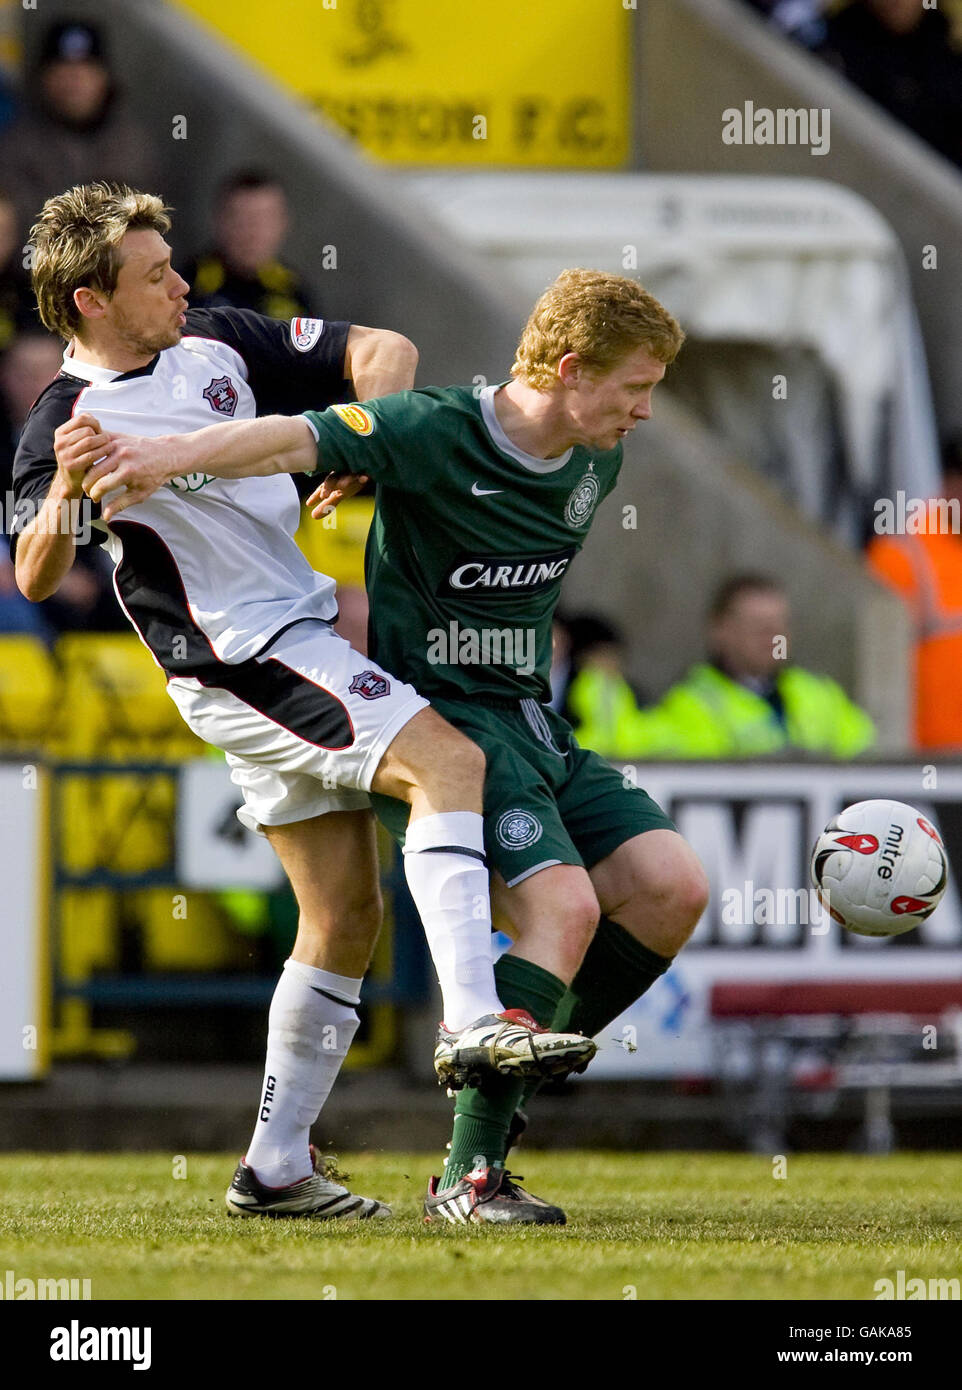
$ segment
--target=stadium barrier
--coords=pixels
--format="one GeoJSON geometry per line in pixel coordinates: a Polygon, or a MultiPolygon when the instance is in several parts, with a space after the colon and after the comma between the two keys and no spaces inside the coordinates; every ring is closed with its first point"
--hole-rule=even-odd
{"type": "MultiPolygon", "coordinates": [[[[9,965],[0,978],[0,1079],[37,1079],[55,1058],[87,1056],[117,1060],[136,1055],[135,1028],[104,1025],[102,1016],[135,1018],[145,1010],[267,1009],[277,978],[250,965],[255,954],[285,956],[296,932],[296,906],[268,843],[241,827],[233,814],[240,801],[222,757],[191,734],[167,696],[163,674],[135,635],[69,634],[50,652],[36,638],[0,637],[0,749],[9,762],[0,765],[0,866],[6,887],[3,933],[9,965]]],[[[363,996],[368,1008],[349,1066],[375,1066],[390,1057],[397,1047],[395,1008],[422,994],[420,961],[393,961],[393,918],[389,912],[363,996]]],[[[380,846],[386,875],[395,873],[387,837],[380,846]]],[[[395,893],[401,914],[411,910],[398,883],[395,893]]]]}
{"type": "MultiPolygon", "coordinates": [[[[584,1080],[655,1078],[718,1080],[721,1051],[712,993],[737,981],[743,990],[797,991],[841,983],[880,989],[892,989],[896,1014],[906,1009],[898,990],[917,988],[924,1005],[931,1007],[937,1045],[925,1064],[952,1058],[952,1033],[938,1026],[949,1000],[934,1000],[924,990],[962,978],[962,901],[957,874],[962,860],[962,764],[940,761],[938,768],[918,762],[867,763],[782,762],[625,765],[624,776],[662,804],[703,861],[710,884],[710,902],[690,941],[660,983],[603,1032],[599,1054],[584,1080]],[[860,937],[844,930],[823,911],[808,877],[810,849],[827,822],[845,806],[868,798],[892,798],[914,805],[942,831],[950,866],[948,889],[936,913],[918,928],[891,940],[860,937]]],[[[752,1056],[742,1058],[746,1073],[755,1069],[752,1056]]],[[[742,1065],[727,1048],[732,1066],[742,1065]]]]}
{"type": "Polygon", "coordinates": [[[861,1143],[866,1152],[890,1153],[895,1145],[892,1106],[892,1090],[957,1092],[962,1080],[962,978],[942,980],[840,979],[782,983],[717,982],[710,991],[710,1015],[718,1033],[721,1083],[732,1101],[732,1117],[755,1152],[784,1152],[788,1125],[798,1112],[826,1117],[843,1091],[856,1091],[864,1097],[864,1115],[861,1143]]]}
{"type": "MultiPolygon", "coordinates": [[[[920,766],[917,762],[839,764],[793,762],[625,765],[623,775],[662,803],[706,865],[712,900],[689,945],[657,986],[602,1033],[599,1055],[584,1080],[691,1081],[729,1085],[734,1073],[761,1076],[766,1027],[787,1086],[803,1040],[831,1074],[833,1087],[880,1093],[867,1068],[879,1062],[866,1018],[884,1012],[897,1037],[886,1057],[887,1085],[900,1087],[908,1076],[937,1089],[938,1070],[905,1072],[902,1067],[953,1065],[953,999],[930,992],[962,977],[962,904],[955,874],[962,857],[962,765],[920,766]],[[824,915],[808,883],[808,855],[819,830],[842,806],[867,797],[889,797],[913,803],[941,829],[952,869],[946,896],[933,918],[903,937],[882,941],[852,936],[824,915]],[[722,1004],[737,979],[742,1003],[753,992],[780,1000],[762,1025],[740,1020],[743,1031],[719,1046],[722,1004]],[[840,985],[865,1003],[835,1012],[831,1027],[792,1004],[840,985]],[[934,1028],[935,1052],[919,1057],[921,1023],[934,1028]],[[823,1031],[824,1053],[813,1046],[812,1025],[823,1031]]],[[[266,1010],[277,975],[251,964],[253,936],[227,916],[216,895],[231,887],[268,895],[278,887],[279,868],[263,841],[236,823],[237,792],[221,762],[205,758],[151,763],[38,761],[0,766],[4,794],[0,857],[10,907],[3,920],[11,966],[5,978],[0,1076],[25,1079],[43,1073],[42,1053],[24,1054],[23,1031],[52,1015],[39,1040],[48,1055],[131,1056],[131,1028],[116,1026],[120,1008],[134,1018],[179,1010],[266,1010]]],[[[389,924],[365,993],[372,1019],[366,1042],[353,1053],[354,1066],[397,1058],[397,1012],[421,1008],[433,997],[423,937],[386,838],[381,841],[389,924]]],[[[873,1123],[885,1131],[884,1105],[873,1123]]]]}

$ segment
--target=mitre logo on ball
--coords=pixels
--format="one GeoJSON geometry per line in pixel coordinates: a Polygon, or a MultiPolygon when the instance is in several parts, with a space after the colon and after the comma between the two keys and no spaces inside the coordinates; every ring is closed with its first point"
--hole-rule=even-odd
{"type": "Polygon", "coordinates": [[[812,879],[831,916],[849,930],[861,935],[881,937],[900,935],[925,921],[934,911],[946,892],[948,866],[941,838],[931,823],[910,805],[892,800],[872,800],[853,804],[830,821],[814,846],[811,862],[812,879]]]}

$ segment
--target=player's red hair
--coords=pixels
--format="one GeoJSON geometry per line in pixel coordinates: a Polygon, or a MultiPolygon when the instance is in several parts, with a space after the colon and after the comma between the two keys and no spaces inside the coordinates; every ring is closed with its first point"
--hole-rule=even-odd
{"type": "Polygon", "coordinates": [[[568,352],[577,352],[588,367],[599,374],[611,370],[630,352],[642,347],[665,365],[674,360],[686,336],[677,322],[639,283],[627,277],[588,269],[570,269],[563,271],[536,302],[521,337],[511,373],[536,389],[548,389],[557,379],[557,365],[568,352]]]}

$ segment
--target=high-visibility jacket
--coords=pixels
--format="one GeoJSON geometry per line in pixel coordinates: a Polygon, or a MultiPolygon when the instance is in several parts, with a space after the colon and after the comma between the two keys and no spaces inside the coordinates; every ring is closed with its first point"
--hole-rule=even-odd
{"type": "Polygon", "coordinates": [[[765,755],[796,748],[833,757],[851,757],[867,749],[876,738],[870,717],[850,700],[835,680],[793,666],[780,669],[775,685],[783,703],[784,723],[765,698],[735,681],[711,664],[698,664],[651,709],[639,709],[628,683],[613,673],[590,667],[581,670],[569,689],[568,700],[579,743],[612,758],[717,758],[765,755]]]}
{"type": "Polygon", "coordinates": [[[874,537],[866,555],[872,572],[907,603],[913,615],[915,630],[914,667],[914,736],[919,748],[962,748],[962,538],[952,533],[935,533],[874,537]]]}

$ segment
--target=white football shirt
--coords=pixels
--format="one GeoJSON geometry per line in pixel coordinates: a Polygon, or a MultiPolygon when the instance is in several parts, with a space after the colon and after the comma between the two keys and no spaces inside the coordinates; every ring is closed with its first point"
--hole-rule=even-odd
{"type": "MultiPolygon", "coordinates": [[[[334,580],[313,570],[293,539],[300,517],[299,493],[291,475],[227,480],[197,474],[172,480],[144,502],[125,510],[107,529],[93,506],[94,524],[115,564],[114,583],[121,603],[144,641],[168,675],[187,675],[217,662],[238,663],[253,656],[283,629],[305,618],[333,621],[337,612],[334,580]]],[[[18,515],[13,530],[21,529],[47,494],[55,471],[53,430],[72,415],[89,412],[110,432],[152,436],[193,431],[219,421],[317,408],[348,398],[342,366],[349,324],[299,318],[286,324],[243,309],[189,310],[183,339],[138,370],[118,374],[65,354],[62,370],[34,405],[25,424],[14,461],[14,496],[18,515]]]]}

